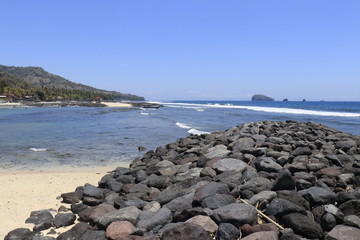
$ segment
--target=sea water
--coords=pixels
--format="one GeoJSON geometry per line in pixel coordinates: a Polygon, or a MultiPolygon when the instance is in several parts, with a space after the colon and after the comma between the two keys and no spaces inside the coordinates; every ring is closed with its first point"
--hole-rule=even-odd
{"type": "Polygon", "coordinates": [[[209,133],[216,130],[225,130],[231,127],[247,122],[269,120],[275,121],[294,120],[302,122],[310,121],[325,125],[349,133],[360,135],[360,102],[287,102],[211,101],[168,101],[160,103],[166,107],[158,109],[124,108],[86,108],[76,107],[54,108],[4,109],[0,109],[0,168],[11,169],[37,169],[49,167],[70,166],[92,166],[115,165],[119,163],[128,163],[143,154],[137,150],[140,145],[150,150],[191,134],[198,134],[209,133]]]}

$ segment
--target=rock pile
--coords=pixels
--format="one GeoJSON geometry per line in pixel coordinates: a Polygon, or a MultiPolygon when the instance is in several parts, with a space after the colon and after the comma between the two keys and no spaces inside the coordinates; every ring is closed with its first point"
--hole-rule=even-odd
{"type": "Polygon", "coordinates": [[[63,202],[71,204],[71,212],[60,212],[54,218],[45,211],[33,212],[28,220],[35,224],[33,231],[26,229],[17,229],[9,233],[5,239],[31,239],[36,240],[55,239],[38,233],[53,226],[57,228],[74,224],[76,218],[81,221],[68,230],[55,238],[61,240],[79,239],[116,240],[194,239],[199,240],[272,239],[360,239],[360,137],[345,133],[314,123],[300,123],[293,121],[279,122],[265,121],[244,124],[222,132],[218,131],[207,135],[193,135],[148,152],[141,158],[134,160],[129,168],[118,168],[103,177],[96,186],[86,184],[77,188],[74,192],[62,194],[63,202]]]}

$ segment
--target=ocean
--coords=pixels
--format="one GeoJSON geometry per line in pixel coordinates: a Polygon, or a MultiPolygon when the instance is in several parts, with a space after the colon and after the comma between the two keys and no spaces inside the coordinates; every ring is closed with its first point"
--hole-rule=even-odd
{"type": "Polygon", "coordinates": [[[119,163],[128,163],[144,153],[137,150],[139,146],[145,147],[147,151],[174,141],[179,138],[185,137],[191,134],[209,133],[216,130],[224,130],[247,122],[269,120],[275,121],[294,120],[302,122],[310,121],[325,125],[349,133],[360,135],[360,102],[262,102],[240,101],[169,101],[160,103],[166,106],[158,109],[118,108],[90,108],[74,107],[52,108],[0,109],[0,169],[37,169],[67,166],[96,166],[115,165],[119,163]]]}

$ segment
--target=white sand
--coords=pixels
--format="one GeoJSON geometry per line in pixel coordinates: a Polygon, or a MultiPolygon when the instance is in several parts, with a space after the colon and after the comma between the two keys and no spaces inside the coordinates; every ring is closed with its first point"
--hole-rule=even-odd
{"type": "Polygon", "coordinates": [[[107,106],[108,107],[132,107],[132,104],[130,103],[114,102],[100,102],[103,104],[107,106]]]}
{"type": "Polygon", "coordinates": [[[125,164],[114,166],[87,168],[69,168],[56,170],[52,169],[47,170],[27,171],[0,170],[0,192],[1,196],[0,213],[0,239],[4,239],[5,235],[10,231],[16,228],[25,227],[32,230],[34,224],[25,224],[25,220],[30,216],[31,211],[47,209],[53,208],[57,210],[62,205],[69,207],[68,204],[61,203],[61,200],[56,199],[63,193],[74,191],[77,186],[81,186],[87,183],[97,186],[98,181],[107,173],[119,166],[129,167],[125,164]]]}

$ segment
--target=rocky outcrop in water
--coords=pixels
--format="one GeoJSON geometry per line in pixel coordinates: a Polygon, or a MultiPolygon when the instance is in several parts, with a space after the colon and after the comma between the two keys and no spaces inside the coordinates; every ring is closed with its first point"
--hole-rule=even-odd
{"type": "Polygon", "coordinates": [[[54,237],[42,236],[39,231],[46,233],[52,224],[58,227],[72,224],[75,216],[79,221],[68,231],[57,236],[57,240],[74,239],[110,239],[114,240],[131,239],[137,240],[206,239],[230,240],[243,239],[327,239],[360,239],[360,137],[345,133],[314,123],[300,123],[293,121],[280,122],[264,121],[244,124],[227,130],[199,136],[193,135],[148,152],[141,158],[134,160],[129,168],[120,167],[102,177],[97,186],[87,184],[80,186],[73,192],[62,194],[63,202],[71,204],[71,212],[57,214],[53,220],[45,211],[32,213],[32,220],[36,225],[33,231],[26,229],[17,229],[9,233],[5,239],[55,239],[54,237]]]}
{"type": "Polygon", "coordinates": [[[272,98],[264,95],[257,94],[255,95],[253,95],[251,101],[276,101],[272,98]]]}

